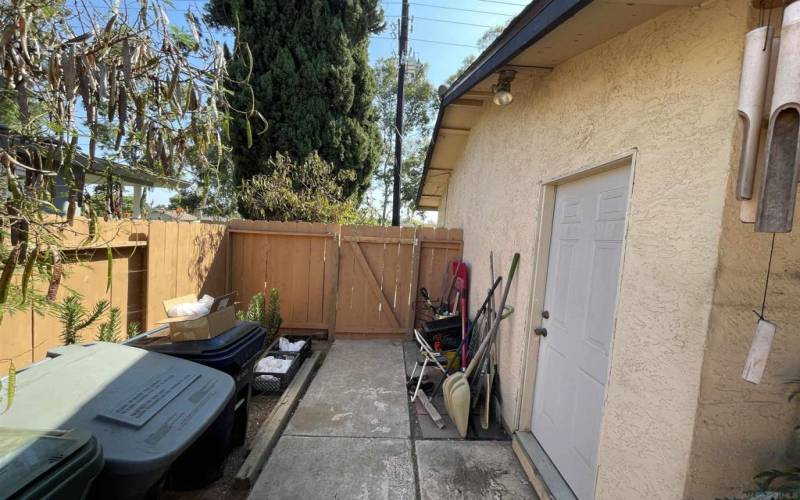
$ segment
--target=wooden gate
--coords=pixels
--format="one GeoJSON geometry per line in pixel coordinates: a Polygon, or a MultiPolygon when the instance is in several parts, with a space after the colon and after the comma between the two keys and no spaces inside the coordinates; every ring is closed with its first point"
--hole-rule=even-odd
{"type": "Polygon", "coordinates": [[[276,288],[280,292],[282,328],[325,332],[330,336],[404,336],[414,326],[416,319],[417,290],[423,285],[437,297],[443,285],[448,262],[460,258],[462,249],[462,231],[442,228],[403,228],[250,221],[236,221],[229,224],[228,233],[229,243],[228,290],[238,290],[240,306],[244,308],[254,294],[276,288]]]}

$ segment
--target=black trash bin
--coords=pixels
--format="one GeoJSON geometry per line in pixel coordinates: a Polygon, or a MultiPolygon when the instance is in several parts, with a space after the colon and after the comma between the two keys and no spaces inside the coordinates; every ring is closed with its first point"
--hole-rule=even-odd
{"type": "Polygon", "coordinates": [[[173,465],[170,477],[170,486],[181,489],[200,487],[220,477],[224,460],[231,446],[241,445],[245,441],[254,364],[264,349],[266,341],[266,330],[257,323],[249,322],[238,322],[234,327],[211,339],[172,343],[167,329],[159,329],[147,332],[128,341],[128,345],[196,362],[232,375],[236,384],[236,393],[229,406],[212,425],[204,437],[199,440],[173,465]]]}

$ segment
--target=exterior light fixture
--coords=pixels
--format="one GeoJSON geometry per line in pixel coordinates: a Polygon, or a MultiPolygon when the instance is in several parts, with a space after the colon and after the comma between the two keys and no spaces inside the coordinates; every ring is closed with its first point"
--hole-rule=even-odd
{"type": "Polygon", "coordinates": [[[513,96],[511,93],[511,82],[515,77],[517,72],[514,70],[503,70],[499,72],[498,83],[492,86],[493,100],[494,104],[501,106],[509,105],[513,100],[513,96]]]}

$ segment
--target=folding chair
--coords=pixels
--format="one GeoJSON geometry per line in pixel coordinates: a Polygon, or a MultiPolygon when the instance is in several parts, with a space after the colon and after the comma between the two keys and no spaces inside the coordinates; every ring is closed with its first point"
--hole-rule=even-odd
{"type": "Polygon", "coordinates": [[[446,374],[446,370],[442,363],[447,364],[447,357],[441,353],[434,351],[419,331],[415,328],[414,332],[416,340],[420,348],[420,351],[410,377],[412,380],[418,367],[421,367],[419,378],[414,392],[410,401],[414,402],[420,389],[421,383],[427,367],[429,363],[434,363],[443,374],[446,374]]]}

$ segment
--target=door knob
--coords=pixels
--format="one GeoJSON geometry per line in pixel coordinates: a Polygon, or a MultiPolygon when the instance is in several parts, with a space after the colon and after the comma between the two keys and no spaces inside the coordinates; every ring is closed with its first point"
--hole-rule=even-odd
{"type": "Polygon", "coordinates": [[[534,331],[535,334],[544,337],[546,337],[548,333],[546,328],[542,327],[538,327],[540,328],[535,328],[534,331]]]}
{"type": "Polygon", "coordinates": [[[542,318],[547,319],[549,319],[550,315],[548,310],[543,310],[541,314],[542,318]]]}

